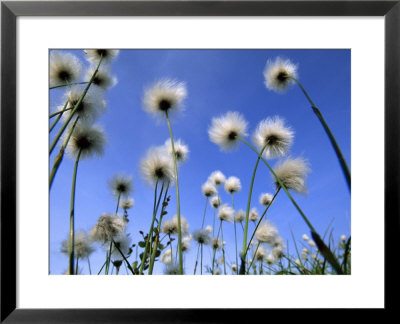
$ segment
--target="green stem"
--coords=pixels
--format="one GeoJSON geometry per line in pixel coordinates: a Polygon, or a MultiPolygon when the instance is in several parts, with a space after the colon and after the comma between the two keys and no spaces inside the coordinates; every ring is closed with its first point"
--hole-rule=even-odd
{"type": "Polygon", "coordinates": [[[201,245],[199,242],[196,256],[195,266],[194,267],[194,273],[192,274],[196,275],[198,261],[200,250],[200,245],[201,245]]]}
{"type": "Polygon", "coordinates": [[[119,208],[120,199],[121,195],[121,193],[118,194],[117,203],[115,215],[117,216],[119,208]]]}
{"type": "Polygon", "coordinates": [[[69,237],[70,241],[69,242],[70,246],[69,253],[69,273],[70,275],[74,274],[74,250],[75,246],[74,237],[74,220],[75,200],[75,196],[76,182],[78,165],[81,153],[80,149],[77,155],[74,167],[72,182],[71,194],[70,205],[70,232],[69,237]]]}
{"type": "Polygon", "coordinates": [[[90,275],[92,275],[90,261],[88,256],[87,258],[89,271],[90,275]]]}
{"type": "Polygon", "coordinates": [[[266,160],[262,156],[253,146],[242,138],[237,138],[251,148],[261,159],[266,165],[275,178],[279,185],[285,192],[306,223],[310,230],[311,234],[319,249],[324,256],[333,267],[338,274],[343,274],[342,270],[336,258],[333,254],[325,244],[320,237],[320,236],[310,222],[304,213],[298,205],[288,190],[284,185],[281,180],[276,174],[272,168],[266,160]]]}
{"type": "Polygon", "coordinates": [[[49,89],[53,89],[63,87],[74,85],[85,84],[89,83],[87,82],[77,82],[75,83],[69,83],[61,85],[53,86],[54,87],[49,87],[49,89]]]}
{"type": "Polygon", "coordinates": [[[183,272],[183,264],[182,243],[181,221],[180,206],[179,187],[178,176],[177,165],[175,149],[174,144],[174,139],[168,115],[168,112],[166,112],[166,118],[170,135],[173,159],[174,164],[174,168],[176,187],[176,201],[177,209],[178,231],[178,241],[179,263],[179,267],[180,273],[182,276],[183,272]]]}
{"type": "MultiPolygon", "coordinates": [[[[235,242],[235,249],[236,265],[236,272],[238,275],[238,259],[237,242],[237,237],[236,224],[235,220],[233,221],[234,225],[235,242]]],[[[231,196],[232,196],[232,206],[235,211],[234,197],[233,193],[231,196]]]]}
{"type": "Polygon", "coordinates": [[[99,275],[106,264],[107,261],[105,261],[99,271],[98,274],[99,275]]]}
{"type": "Polygon", "coordinates": [[[202,271],[203,265],[202,267],[203,263],[203,244],[201,244],[201,274],[202,276],[202,271]]]}
{"type": "Polygon", "coordinates": [[[65,111],[68,111],[74,108],[72,107],[68,108],[64,108],[61,110],[49,115],[49,118],[51,118],[58,115],[62,115],[65,111]]]}
{"type": "Polygon", "coordinates": [[[154,196],[153,213],[152,220],[148,235],[146,242],[145,249],[142,256],[141,265],[139,271],[139,275],[141,275],[143,274],[143,270],[146,258],[147,258],[147,252],[149,248],[150,238],[152,235],[154,226],[154,222],[156,217],[156,207],[157,197],[158,179],[155,186],[154,196]]]}
{"type": "Polygon", "coordinates": [[[76,257],[75,273],[76,276],[78,273],[78,265],[79,257],[76,257]]]}
{"type": "Polygon", "coordinates": [[[258,242],[258,244],[253,256],[252,260],[246,273],[247,274],[249,274],[250,269],[251,271],[252,264],[253,264],[256,257],[256,254],[260,245],[260,242],[258,242]]]}
{"type": "Polygon", "coordinates": [[[224,266],[224,275],[226,275],[226,269],[225,254],[224,241],[223,236],[223,232],[222,219],[221,222],[221,233],[222,249],[223,256],[224,266]]]}
{"type": "Polygon", "coordinates": [[[351,190],[351,174],[347,164],[344,157],[336,140],[328,125],[324,119],[321,112],[316,106],[310,97],[307,92],[299,81],[293,77],[290,77],[290,79],[294,80],[299,86],[306,97],[310,103],[314,112],[320,121],[326,133],[329,138],[331,143],[338,158],[343,172],[345,176],[350,192],[351,190]]]}
{"type": "Polygon", "coordinates": [[[267,206],[259,220],[256,226],[250,239],[246,250],[246,254],[250,247],[250,244],[258,228],[267,212],[272,203],[273,203],[281,188],[279,187],[276,191],[269,205],[267,206]]]}
{"type": "MultiPolygon", "coordinates": [[[[125,256],[120,249],[113,239],[112,238],[112,242],[117,249],[119,253],[120,253],[127,265],[129,270],[131,271],[133,275],[135,274],[134,271],[131,266],[129,262],[126,258],[125,256]]],[[[119,266],[117,269],[119,270],[119,266]]]]}
{"type": "Polygon", "coordinates": [[[67,108],[68,102],[70,101],[66,100],[65,105],[64,103],[63,109],[56,119],[50,127],[49,132],[50,133],[56,125],[62,116],[62,114],[67,108]]]}
{"type": "Polygon", "coordinates": [[[109,271],[109,268],[111,259],[112,247],[113,242],[111,239],[110,243],[109,248],[106,255],[106,262],[105,275],[108,275],[109,271]]]}
{"type": "Polygon", "coordinates": [[[157,228],[157,234],[156,241],[155,241],[151,257],[150,262],[148,274],[151,275],[153,270],[157,250],[159,242],[163,241],[161,240],[163,239],[159,240],[161,225],[164,214],[165,209],[167,205],[166,204],[167,196],[169,187],[169,183],[168,183],[166,188],[163,200],[162,207],[161,211],[160,216],[159,222],[157,228]]]}
{"type": "Polygon", "coordinates": [[[208,197],[206,197],[206,201],[205,206],[203,217],[201,229],[203,229],[204,225],[204,224],[206,213],[208,202],[208,197]]]}
{"type": "MultiPolygon", "coordinates": [[[[249,225],[249,217],[251,201],[253,188],[256,174],[259,163],[263,153],[266,148],[268,144],[268,142],[267,142],[262,149],[258,157],[254,168],[253,171],[248,197],[246,211],[245,225],[244,232],[243,245],[243,249],[241,255],[241,264],[239,273],[241,274],[245,274],[245,261],[246,257],[247,237],[249,225]]],[[[237,139],[241,140],[240,138],[237,139]]]]}
{"type": "Polygon", "coordinates": [[[97,66],[90,80],[84,89],[78,101],[73,108],[73,109],[70,115],[67,119],[64,124],[56,135],[50,147],[49,152],[51,154],[57,143],[60,138],[77,110],[87,93],[97,73],[103,58],[103,56],[102,55],[97,66]]]}
{"type": "Polygon", "coordinates": [[[79,115],[75,120],[75,121],[69,132],[69,133],[64,142],[59,152],[55,158],[54,161],[52,169],[50,174],[49,181],[49,189],[51,189],[52,184],[59,167],[63,159],[64,154],[67,146],[74,130],[79,119],[79,115]]]}

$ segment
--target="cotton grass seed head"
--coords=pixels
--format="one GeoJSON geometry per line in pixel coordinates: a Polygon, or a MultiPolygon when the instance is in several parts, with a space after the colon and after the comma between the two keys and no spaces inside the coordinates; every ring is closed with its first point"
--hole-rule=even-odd
{"type": "Polygon", "coordinates": [[[111,241],[112,239],[120,237],[125,232],[126,228],[126,223],[123,218],[118,213],[117,215],[109,213],[103,213],[99,218],[95,226],[91,230],[91,239],[94,241],[98,241],[104,243],[111,241]]]}
{"type": "MultiPolygon", "coordinates": [[[[188,158],[189,153],[189,149],[187,145],[180,139],[176,140],[174,140],[174,146],[175,154],[177,162],[182,163],[184,163],[188,158]]],[[[172,144],[170,139],[167,139],[164,145],[167,151],[171,158],[173,157],[173,153],[172,144]]]]}
{"type": "MultiPolygon", "coordinates": [[[[172,219],[169,220],[165,220],[162,227],[162,232],[169,235],[177,235],[178,233],[178,218],[176,214],[172,219]]],[[[181,215],[180,217],[181,223],[181,233],[184,234],[188,234],[189,232],[189,225],[186,219],[181,215]]]]}
{"type": "Polygon", "coordinates": [[[130,197],[128,198],[126,198],[122,199],[119,205],[121,209],[127,210],[133,207],[134,203],[134,199],[130,197]]]}
{"type": "Polygon", "coordinates": [[[233,219],[234,211],[229,205],[225,204],[221,206],[218,209],[217,217],[222,221],[224,221],[231,222],[233,219]]]}
{"type": "Polygon", "coordinates": [[[219,197],[218,196],[214,196],[214,198],[213,196],[210,202],[211,206],[216,209],[219,208],[220,204],[221,206],[221,201],[219,197]]]}
{"type": "Polygon", "coordinates": [[[222,246],[222,245],[221,241],[217,238],[212,238],[211,245],[212,249],[215,250],[220,250],[222,246]]]}
{"type": "Polygon", "coordinates": [[[125,259],[123,257],[127,258],[132,251],[131,248],[131,240],[130,236],[124,234],[114,238],[114,242],[111,256],[113,260],[121,260],[125,259]]]}
{"type": "Polygon", "coordinates": [[[246,215],[244,210],[238,210],[235,214],[234,218],[234,222],[236,223],[240,223],[244,220],[246,215]]]}
{"type": "Polygon", "coordinates": [[[278,93],[282,93],[286,91],[287,87],[294,82],[290,77],[297,78],[297,65],[293,64],[290,60],[278,57],[274,60],[268,60],[264,71],[265,84],[268,89],[274,91],[278,93]]]}
{"type": "Polygon", "coordinates": [[[108,184],[113,194],[116,198],[121,197],[126,197],[133,191],[133,187],[132,182],[133,182],[133,178],[132,176],[128,176],[124,174],[114,174],[112,178],[109,180],[108,184]]]}
{"type": "Polygon", "coordinates": [[[94,64],[98,64],[98,63],[101,57],[102,58],[102,62],[108,63],[115,59],[118,55],[119,54],[119,50],[105,49],[87,49],[83,51],[86,55],[88,61],[94,64]]]}
{"type": "Polygon", "coordinates": [[[346,235],[342,235],[340,238],[341,241],[344,242],[346,241],[346,235]]]}
{"type": "Polygon", "coordinates": [[[211,242],[210,232],[206,230],[197,230],[193,232],[193,238],[196,242],[200,244],[209,245],[211,242]]]}
{"type": "Polygon", "coordinates": [[[261,205],[266,207],[271,204],[273,197],[271,194],[267,193],[262,193],[259,198],[259,201],[261,205]]]}
{"type": "Polygon", "coordinates": [[[310,239],[307,234],[303,234],[302,237],[303,240],[308,241],[310,239]]]}
{"type": "Polygon", "coordinates": [[[262,243],[268,243],[266,244],[272,245],[278,235],[278,231],[276,227],[271,222],[267,220],[260,224],[260,225],[257,230],[255,235],[258,241],[262,243]]]}
{"type": "Polygon", "coordinates": [[[170,264],[171,262],[172,264],[172,260],[171,249],[167,249],[161,256],[160,258],[161,262],[165,264],[166,265],[170,264]]]}
{"type": "MultiPolygon", "coordinates": [[[[80,120],[87,123],[91,123],[96,120],[99,116],[105,112],[106,110],[105,102],[101,94],[92,87],[86,94],[79,105],[76,109],[74,115],[79,116],[80,120]]],[[[71,109],[67,111],[64,116],[69,117],[74,110],[75,105],[78,103],[83,91],[83,87],[79,86],[73,86],[66,92],[65,96],[68,103],[67,108],[71,109]]]]}
{"type": "Polygon", "coordinates": [[[255,222],[259,219],[259,215],[258,211],[256,207],[255,207],[251,209],[249,213],[249,220],[255,222]]]}
{"type": "Polygon", "coordinates": [[[180,273],[180,269],[179,264],[174,264],[170,263],[172,264],[168,264],[165,269],[164,272],[165,275],[179,275],[180,273]]]}
{"type": "Polygon", "coordinates": [[[225,187],[226,192],[230,193],[231,194],[239,192],[241,189],[241,183],[239,178],[232,176],[225,181],[224,189],[225,187]]]}
{"type": "MultiPolygon", "coordinates": [[[[275,166],[274,171],[285,187],[299,193],[303,194],[307,193],[307,190],[305,182],[310,169],[306,160],[302,158],[298,158],[294,159],[288,157],[284,162],[279,164],[275,166]]],[[[274,178],[276,187],[280,189],[280,185],[276,179],[274,178]]]]}
{"type": "Polygon", "coordinates": [[[164,79],[157,82],[152,86],[144,90],[143,105],[145,111],[155,116],[160,116],[164,117],[166,113],[170,114],[170,112],[174,111],[178,111],[183,109],[182,102],[187,97],[187,92],[185,83],[172,80],[168,79],[164,79]]]}
{"type": "MultiPolygon", "coordinates": [[[[102,68],[97,71],[92,84],[96,86],[102,90],[105,90],[109,88],[114,87],[117,83],[117,78],[113,76],[111,76],[109,69],[103,68],[102,68]]],[[[86,79],[89,80],[92,76],[95,70],[95,67],[92,67],[86,71],[86,79]]]]}
{"type": "Polygon", "coordinates": [[[50,55],[49,76],[50,82],[50,86],[62,85],[75,82],[79,78],[81,71],[81,64],[79,60],[76,56],[69,53],[63,53],[56,51],[52,51],[50,55]]]}
{"type": "Polygon", "coordinates": [[[237,265],[236,264],[232,264],[231,267],[231,268],[233,272],[237,272],[237,265]]]}
{"type": "Polygon", "coordinates": [[[141,160],[140,165],[141,173],[144,179],[149,185],[153,186],[157,183],[169,183],[174,181],[174,170],[172,161],[170,157],[162,150],[158,148],[150,148],[147,152],[146,156],[141,160]]]}
{"type": "Polygon", "coordinates": [[[255,260],[259,261],[263,261],[266,256],[267,256],[268,252],[261,244],[256,251],[254,256],[255,260]]]}
{"type": "Polygon", "coordinates": [[[106,141],[106,137],[102,128],[98,126],[90,126],[83,124],[77,124],[72,134],[67,147],[67,151],[72,157],[76,157],[80,151],[80,159],[88,158],[96,155],[100,157],[103,153],[106,141]]]}
{"type": "Polygon", "coordinates": [[[208,131],[209,137],[212,142],[216,144],[224,151],[228,151],[236,147],[238,143],[238,138],[242,138],[247,136],[247,127],[248,123],[244,118],[239,112],[235,112],[229,111],[224,115],[212,119],[211,124],[208,131]]]}
{"type": "Polygon", "coordinates": [[[217,194],[217,190],[213,183],[209,181],[208,181],[202,185],[202,192],[205,197],[211,197],[217,194]]]}
{"type": "Polygon", "coordinates": [[[279,247],[274,247],[272,250],[272,255],[275,260],[282,258],[284,255],[284,250],[283,246],[277,246],[279,247]]]}
{"type": "Polygon", "coordinates": [[[310,239],[308,242],[308,245],[311,247],[316,247],[316,245],[314,241],[310,239]]]}
{"type": "Polygon", "coordinates": [[[217,187],[225,182],[225,177],[223,173],[221,171],[217,170],[217,171],[212,172],[209,177],[209,181],[210,181],[216,185],[217,187]]]}
{"type": "Polygon", "coordinates": [[[207,225],[205,229],[208,233],[211,233],[213,229],[211,225],[207,225]]]}
{"type": "Polygon", "coordinates": [[[289,127],[285,126],[284,120],[277,116],[273,118],[268,118],[260,122],[256,130],[253,135],[253,141],[256,147],[261,151],[265,147],[263,154],[269,159],[284,156],[288,151],[293,142],[294,133],[289,127]]]}
{"type": "MultiPolygon", "coordinates": [[[[74,249],[75,257],[80,258],[87,258],[90,254],[94,252],[94,249],[91,240],[90,240],[88,235],[84,230],[80,230],[75,233],[74,238],[75,243],[74,244],[74,249]]],[[[67,255],[69,255],[70,249],[69,239],[62,241],[61,252],[67,255]]]]}

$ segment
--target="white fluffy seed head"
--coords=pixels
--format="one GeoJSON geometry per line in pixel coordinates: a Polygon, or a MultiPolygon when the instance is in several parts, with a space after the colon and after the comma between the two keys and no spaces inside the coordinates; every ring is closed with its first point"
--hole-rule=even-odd
{"type": "Polygon", "coordinates": [[[63,85],[67,83],[72,83],[78,80],[81,72],[81,62],[76,56],[69,53],[63,53],[56,51],[52,51],[50,55],[49,75],[50,85],[51,86],[63,85]]]}
{"type": "Polygon", "coordinates": [[[165,153],[165,151],[158,148],[153,148],[148,149],[146,156],[141,160],[140,164],[140,168],[143,179],[150,185],[153,186],[157,183],[170,183],[174,182],[174,172],[173,163],[170,156],[165,153]]]}
{"type": "Polygon", "coordinates": [[[266,256],[267,256],[268,252],[261,244],[256,251],[254,256],[255,260],[259,261],[263,261],[266,256]]]}
{"type": "Polygon", "coordinates": [[[272,202],[273,196],[271,194],[267,193],[262,193],[259,198],[259,201],[261,205],[266,207],[267,206],[272,202]]]}
{"type": "Polygon", "coordinates": [[[234,218],[234,222],[236,223],[240,223],[241,222],[245,219],[245,215],[246,215],[244,210],[238,210],[235,214],[234,218]]]}
{"type": "MultiPolygon", "coordinates": [[[[85,258],[89,256],[94,250],[91,240],[90,240],[88,235],[84,230],[80,230],[75,233],[74,238],[74,251],[75,257],[81,258],[85,258]]],[[[70,248],[69,239],[62,241],[61,252],[68,255],[70,251],[70,248]]]]}
{"type": "Polygon", "coordinates": [[[77,124],[75,127],[70,139],[68,143],[67,150],[68,154],[74,159],[80,151],[80,159],[88,158],[96,155],[100,156],[103,154],[106,141],[106,137],[102,128],[98,126],[89,126],[85,124],[77,124]]]}
{"type": "Polygon", "coordinates": [[[218,170],[211,173],[208,180],[215,184],[217,186],[224,184],[225,180],[225,176],[224,175],[221,171],[218,170]]]}
{"type": "Polygon", "coordinates": [[[217,217],[222,221],[224,221],[231,222],[233,219],[234,211],[229,205],[225,204],[221,206],[218,209],[217,217]]]}
{"type": "MultiPolygon", "coordinates": [[[[95,87],[96,86],[102,90],[105,90],[109,88],[114,87],[117,83],[118,82],[116,77],[113,76],[112,77],[108,68],[102,68],[97,71],[92,83],[95,87]]],[[[95,71],[95,67],[93,66],[87,70],[86,75],[86,79],[89,81],[95,71]]]]}
{"type": "Polygon", "coordinates": [[[310,239],[307,234],[303,234],[302,237],[303,240],[308,241],[310,239]]]}
{"type": "MultiPolygon", "coordinates": [[[[173,218],[169,220],[165,220],[162,227],[162,232],[169,235],[177,235],[178,233],[178,218],[175,214],[173,218]]],[[[180,217],[181,223],[181,231],[182,235],[189,234],[189,225],[186,219],[181,215],[180,217]]]]}
{"type": "Polygon", "coordinates": [[[251,209],[249,213],[249,220],[255,222],[259,219],[259,214],[257,208],[255,208],[255,207],[251,209]]]}
{"type": "MultiPolygon", "coordinates": [[[[102,95],[100,92],[93,88],[90,88],[75,111],[73,115],[79,116],[80,120],[89,124],[96,120],[98,117],[106,111],[106,105],[102,95]]],[[[70,109],[63,114],[64,118],[68,118],[72,113],[76,104],[78,103],[81,96],[84,90],[82,86],[77,85],[70,88],[65,94],[66,99],[68,102],[67,108],[70,109]]]]}
{"type": "Polygon", "coordinates": [[[167,112],[169,116],[169,114],[173,111],[183,110],[182,102],[186,98],[187,94],[186,85],[182,82],[178,82],[174,80],[164,79],[157,82],[152,86],[145,89],[143,100],[143,106],[145,111],[155,116],[164,117],[167,112]]]}
{"type": "Polygon", "coordinates": [[[202,185],[202,192],[205,197],[211,197],[217,194],[217,190],[213,183],[209,181],[208,181],[202,185]]]}
{"type": "Polygon", "coordinates": [[[311,247],[316,247],[316,245],[314,241],[310,239],[308,242],[308,245],[311,247]]]}
{"type": "Polygon", "coordinates": [[[225,181],[224,189],[225,187],[226,192],[227,192],[230,194],[236,193],[240,191],[241,189],[241,183],[239,178],[232,176],[225,181]]]}
{"type": "Polygon", "coordinates": [[[283,119],[277,116],[265,119],[261,121],[258,125],[253,135],[253,142],[260,152],[265,146],[265,148],[263,153],[267,159],[281,157],[287,154],[288,151],[293,142],[294,133],[289,127],[285,126],[285,123],[283,119]]]}
{"type": "Polygon", "coordinates": [[[236,147],[238,143],[238,138],[242,138],[247,136],[247,129],[248,123],[244,118],[239,112],[235,112],[229,111],[224,115],[212,119],[211,124],[208,131],[209,137],[211,141],[219,146],[222,151],[228,151],[236,147]]]}
{"type": "Polygon", "coordinates": [[[192,239],[192,237],[193,236],[189,235],[182,238],[182,252],[184,252],[188,251],[190,247],[190,243],[192,239]]]}
{"type": "Polygon", "coordinates": [[[180,273],[180,269],[179,264],[175,264],[171,263],[167,265],[164,271],[164,274],[167,275],[179,275],[180,273]]]}
{"type": "Polygon", "coordinates": [[[131,240],[130,236],[124,234],[120,236],[115,238],[111,255],[113,260],[121,260],[125,259],[123,257],[127,258],[132,251],[131,248],[131,240]]]}
{"type": "Polygon", "coordinates": [[[236,264],[232,264],[231,267],[232,271],[235,272],[237,271],[237,265],[236,264]]]}
{"type": "Polygon", "coordinates": [[[90,236],[93,241],[98,241],[104,243],[109,242],[113,239],[117,238],[124,234],[126,227],[126,223],[123,218],[119,214],[117,215],[109,213],[103,213],[99,218],[95,226],[91,230],[90,236]]]}
{"type": "Polygon", "coordinates": [[[258,241],[262,243],[266,243],[270,245],[272,245],[279,234],[277,228],[268,220],[262,223],[261,223],[257,230],[255,235],[258,241]]]}
{"type": "Polygon", "coordinates": [[[342,234],[344,235],[341,235],[340,240],[343,242],[347,241],[346,240],[346,235],[342,234]]]}
{"type": "Polygon", "coordinates": [[[210,232],[206,229],[204,230],[197,230],[193,232],[193,239],[200,244],[209,245],[211,242],[210,232]]]}
{"type": "MultiPolygon", "coordinates": [[[[309,172],[311,171],[306,160],[302,158],[298,158],[294,159],[288,157],[284,162],[279,164],[275,166],[274,171],[285,187],[299,193],[303,194],[307,193],[306,183],[306,178],[309,172]]],[[[280,185],[276,179],[274,179],[276,187],[280,189],[280,185]]]]}
{"type": "Polygon", "coordinates": [[[121,197],[127,197],[133,190],[132,182],[134,177],[130,176],[126,176],[125,174],[114,174],[112,178],[109,180],[108,184],[113,194],[116,198],[121,197]]]}
{"type": "Polygon", "coordinates": [[[172,263],[172,260],[171,249],[167,249],[161,256],[160,258],[161,262],[165,264],[166,265],[167,265],[172,263]]]}
{"type": "Polygon", "coordinates": [[[221,201],[219,197],[217,196],[213,196],[210,202],[210,203],[213,208],[217,208],[221,205],[221,201]]]}
{"type": "Polygon", "coordinates": [[[209,226],[206,226],[205,231],[208,231],[206,232],[211,233],[213,229],[211,225],[207,225],[209,226]]]}
{"type": "Polygon", "coordinates": [[[128,198],[126,198],[122,199],[119,205],[121,209],[127,210],[133,207],[134,203],[134,199],[130,197],[128,198]]]}
{"type": "Polygon", "coordinates": [[[212,238],[211,245],[212,249],[215,250],[220,250],[222,246],[222,245],[221,241],[217,238],[212,238]]]}
{"type": "Polygon", "coordinates": [[[285,60],[277,56],[276,61],[268,60],[264,72],[265,84],[268,89],[274,91],[278,93],[282,93],[286,91],[287,87],[295,81],[289,77],[297,78],[297,66],[287,59],[285,60]]]}
{"type": "Polygon", "coordinates": [[[276,261],[273,255],[274,254],[268,254],[265,259],[266,263],[269,265],[271,265],[276,261]]]}
{"type": "Polygon", "coordinates": [[[118,55],[119,54],[119,50],[105,49],[87,49],[83,51],[86,55],[87,60],[92,63],[97,65],[101,57],[102,57],[102,62],[108,63],[115,59],[118,55]]]}
{"type": "MultiPolygon", "coordinates": [[[[176,140],[174,140],[174,148],[175,152],[176,160],[179,163],[184,163],[188,158],[189,153],[189,149],[187,145],[180,139],[176,140]]],[[[173,157],[173,153],[172,144],[170,139],[167,139],[164,145],[168,154],[172,157],[173,157]]]]}

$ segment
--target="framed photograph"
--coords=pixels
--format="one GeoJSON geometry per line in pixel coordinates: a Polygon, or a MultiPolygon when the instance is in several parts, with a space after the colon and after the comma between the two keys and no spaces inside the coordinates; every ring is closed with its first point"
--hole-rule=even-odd
{"type": "Polygon", "coordinates": [[[392,309],[394,301],[388,296],[398,282],[394,272],[395,239],[399,234],[398,203],[400,5],[398,1],[152,1],[34,2],[4,1],[1,6],[2,42],[1,61],[1,321],[6,323],[33,322],[222,322],[247,309],[261,316],[269,309],[392,309]]]}

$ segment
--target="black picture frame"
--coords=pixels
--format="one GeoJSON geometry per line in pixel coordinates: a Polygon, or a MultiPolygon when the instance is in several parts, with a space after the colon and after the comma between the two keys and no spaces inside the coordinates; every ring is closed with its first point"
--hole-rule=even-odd
{"type": "MultiPolygon", "coordinates": [[[[295,1],[121,1],[80,2],[42,1],[2,1],[1,6],[1,260],[1,323],[104,323],[181,322],[185,323],[204,322],[223,322],[240,317],[242,310],[219,309],[212,311],[189,309],[95,309],[16,309],[16,164],[17,160],[16,153],[16,50],[16,19],[20,16],[384,16],[385,22],[385,180],[385,310],[396,309],[396,297],[391,297],[399,285],[394,262],[398,253],[397,242],[400,226],[399,215],[400,203],[399,196],[400,113],[400,0],[390,1],[295,1]]],[[[252,316],[261,316],[265,310],[252,310],[252,316]]]]}

